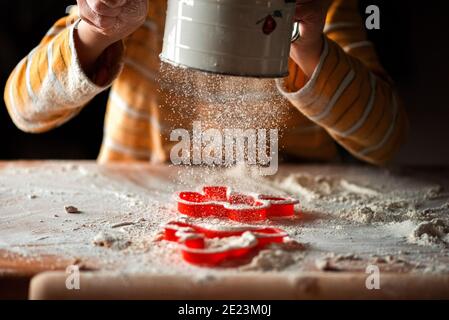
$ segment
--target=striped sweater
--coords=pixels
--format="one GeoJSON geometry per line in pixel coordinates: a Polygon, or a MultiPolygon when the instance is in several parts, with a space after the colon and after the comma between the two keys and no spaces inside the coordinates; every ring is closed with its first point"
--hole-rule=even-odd
{"type": "MultiPolygon", "coordinates": [[[[36,48],[18,64],[7,82],[4,96],[8,111],[16,126],[27,132],[36,133],[47,131],[63,124],[78,114],[92,98],[112,85],[105,121],[104,139],[99,157],[99,162],[143,160],[162,163],[168,159],[171,147],[169,140],[170,124],[167,118],[173,117],[172,110],[163,107],[159,82],[160,62],[158,56],[161,51],[166,5],[166,0],[152,0],[146,23],[123,42],[113,45],[104,52],[94,77],[88,78],[78,62],[73,33],[78,19],[76,6],[68,16],[57,21],[36,48]]],[[[405,136],[407,125],[406,115],[388,76],[380,64],[372,44],[367,40],[362,20],[358,13],[358,0],[334,0],[328,12],[325,29],[325,43],[319,64],[310,79],[306,79],[305,75],[292,60],[289,64],[290,73],[287,78],[271,82],[273,87],[281,92],[288,102],[282,121],[286,126],[281,135],[282,152],[290,157],[309,160],[334,160],[338,154],[335,141],[356,157],[370,163],[380,165],[386,163],[398,149],[405,136]]]]}

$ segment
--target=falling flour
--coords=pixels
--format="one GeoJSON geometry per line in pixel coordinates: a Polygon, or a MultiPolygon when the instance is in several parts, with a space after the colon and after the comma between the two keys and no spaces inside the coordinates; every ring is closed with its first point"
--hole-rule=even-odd
{"type": "Polygon", "coordinates": [[[190,129],[184,126],[191,126],[194,121],[200,121],[207,128],[212,128],[220,130],[236,128],[240,129],[273,128],[281,129],[286,124],[284,120],[291,108],[287,100],[278,92],[274,79],[262,79],[224,76],[187,69],[181,69],[162,63],[159,82],[161,88],[162,104],[165,116],[164,121],[174,128],[190,129]]]}

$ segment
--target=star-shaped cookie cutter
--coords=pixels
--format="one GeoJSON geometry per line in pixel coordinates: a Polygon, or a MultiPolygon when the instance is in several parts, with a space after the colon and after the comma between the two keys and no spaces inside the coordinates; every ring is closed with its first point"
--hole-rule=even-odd
{"type": "Polygon", "coordinates": [[[232,228],[220,230],[213,230],[188,223],[180,221],[174,221],[166,224],[163,239],[169,241],[178,243],[182,245],[181,249],[182,255],[184,260],[194,265],[213,266],[217,266],[223,262],[247,257],[270,244],[277,243],[283,243],[288,234],[282,230],[274,228],[254,227],[248,227],[232,228]],[[212,247],[207,244],[207,239],[217,239],[230,238],[234,237],[235,242],[230,241],[227,245],[218,247],[212,247]]]}
{"type": "Polygon", "coordinates": [[[295,215],[295,205],[299,203],[297,199],[277,197],[252,193],[247,194],[232,192],[230,188],[219,186],[205,186],[202,193],[198,192],[186,191],[177,193],[176,197],[179,213],[196,218],[213,217],[226,218],[234,221],[243,222],[257,222],[266,220],[275,217],[290,217],[295,215]]]}

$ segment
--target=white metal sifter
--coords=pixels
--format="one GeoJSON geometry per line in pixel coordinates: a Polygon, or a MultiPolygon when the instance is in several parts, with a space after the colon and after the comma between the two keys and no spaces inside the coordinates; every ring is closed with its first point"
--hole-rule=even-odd
{"type": "Polygon", "coordinates": [[[168,0],[168,6],[163,48],[161,60],[170,64],[182,67],[220,74],[239,76],[270,78],[279,78],[288,75],[288,61],[290,50],[290,44],[299,37],[298,23],[294,23],[295,5],[295,0],[168,0]]]}

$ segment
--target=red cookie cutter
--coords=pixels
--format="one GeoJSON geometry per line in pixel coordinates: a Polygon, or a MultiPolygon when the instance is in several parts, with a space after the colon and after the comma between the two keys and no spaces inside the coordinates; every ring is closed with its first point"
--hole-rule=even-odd
{"type": "Polygon", "coordinates": [[[294,206],[300,202],[292,198],[285,198],[254,194],[244,194],[232,192],[227,187],[215,186],[203,187],[203,193],[186,191],[177,194],[178,210],[181,214],[196,218],[209,217],[219,217],[241,222],[252,222],[263,221],[269,218],[276,217],[287,217],[295,215],[294,206]]]}
{"type": "Polygon", "coordinates": [[[179,243],[183,245],[181,249],[184,260],[192,264],[210,266],[215,266],[225,261],[244,258],[254,253],[272,243],[283,243],[288,234],[282,230],[274,228],[251,227],[247,227],[235,229],[217,230],[212,230],[187,223],[178,221],[168,223],[165,227],[164,239],[168,241],[179,243]],[[206,244],[206,239],[223,238],[228,238],[231,237],[242,237],[238,240],[248,240],[236,245],[217,247],[208,247],[206,244]]]}

